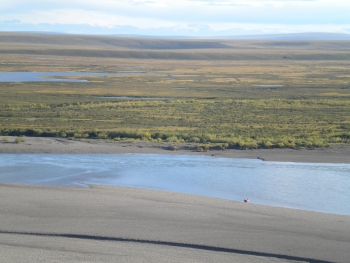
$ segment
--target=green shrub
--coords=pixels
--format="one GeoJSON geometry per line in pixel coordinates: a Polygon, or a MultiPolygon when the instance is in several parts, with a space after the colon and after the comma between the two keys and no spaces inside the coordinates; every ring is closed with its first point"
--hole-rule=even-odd
{"type": "Polygon", "coordinates": [[[171,136],[167,138],[166,141],[169,142],[178,142],[178,140],[179,140],[177,136],[171,136]]]}
{"type": "Polygon", "coordinates": [[[25,142],[25,138],[21,137],[17,137],[14,142],[17,143],[21,143],[25,142]]]}
{"type": "Polygon", "coordinates": [[[74,136],[73,137],[77,139],[80,138],[82,138],[83,137],[81,133],[74,133],[74,136]]]}
{"type": "Polygon", "coordinates": [[[200,138],[196,137],[192,137],[187,141],[191,142],[198,143],[202,140],[200,138]]]}
{"type": "Polygon", "coordinates": [[[108,137],[108,135],[106,133],[102,132],[98,133],[98,134],[97,138],[100,139],[107,139],[108,137]]]}
{"type": "Polygon", "coordinates": [[[282,142],[278,142],[277,145],[279,148],[284,148],[285,146],[286,145],[282,142]]]}
{"type": "Polygon", "coordinates": [[[265,141],[264,143],[263,141],[263,146],[266,148],[270,148],[274,145],[269,141],[265,141]]]}

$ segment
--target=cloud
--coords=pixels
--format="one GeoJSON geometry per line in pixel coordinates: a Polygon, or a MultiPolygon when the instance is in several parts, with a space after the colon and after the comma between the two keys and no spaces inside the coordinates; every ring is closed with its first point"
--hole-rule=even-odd
{"type": "Polygon", "coordinates": [[[211,26],[204,24],[185,24],[159,24],[155,27],[151,23],[148,25],[144,24],[140,27],[124,23],[113,25],[104,25],[80,23],[70,24],[60,24],[40,23],[34,24],[22,23],[18,23],[18,21],[8,21],[0,23],[0,27],[7,31],[46,31],[67,33],[76,34],[112,34],[135,34],[142,35],[165,36],[195,36],[199,37],[212,36],[254,35],[265,34],[293,33],[308,32],[321,32],[344,33],[349,33],[350,24],[340,25],[323,25],[320,31],[320,25],[300,25],[268,24],[236,23],[223,23],[225,24],[215,23],[211,26]]]}
{"type": "Polygon", "coordinates": [[[111,28],[124,25],[135,25],[140,28],[144,28],[151,27],[155,25],[170,26],[174,25],[174,23],[170,21],[166,21],[155,18],[132,17],[128,16],[119,15],[115,15],[98,11],[89,11],[77,9],[56,9],[58,10],[42,11],[34,11],[31,13],[20,15],[21,19],[16,19],[16,21],[21,21],[22,24],[32,24],[36,25],[41,24],[63,24],[78,25],[85,24],[93,26],[106,27],[111,28]]]}
{"type": "Polygon", "coordinates": [[[12,24],[12,28],[19,24],[26,28],[32,27],[49,29],[50,25],[55,29],[61,28],[65,30],[70,26],[72,31],[77,31],[87,27],[94,32],[120,32],[121,28],[133,31],[137,30],[145,32],[164,33],[166,27],[172,34],[176,33],[183,34],[210,34],[222,33],[229,34],[247,32],[293,32],[309,30],[321,32],[348,32],[344,29],[349,27],[349,19],[350,1],[338,0],[233,0],[128,0],[49,0],[14,0],[10,1],[0,0],[0,30],[9,30],[11,23],[5,21],[17,21],[12,24]]]}

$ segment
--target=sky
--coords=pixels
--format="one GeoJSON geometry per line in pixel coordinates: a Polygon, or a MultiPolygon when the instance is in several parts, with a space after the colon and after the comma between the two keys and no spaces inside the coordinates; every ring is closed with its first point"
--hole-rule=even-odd
{"type": "Polygon", "coordinates": [[[263,0],[259,1],[251,0],[112,0],[0,0],[0,31],[19,31],[67,33],[76,34],[94,34],[98,35],[123,34],[157,36],[225,36],[271,34],[300,33],[311,32],[350,33],[350,0],[263,0]]]}

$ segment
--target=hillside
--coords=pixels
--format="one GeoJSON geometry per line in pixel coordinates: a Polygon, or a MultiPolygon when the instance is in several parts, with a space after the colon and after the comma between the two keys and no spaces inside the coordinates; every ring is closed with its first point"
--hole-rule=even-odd
{"type": "Polygon", "coordinates": [[[252,35],[230,36],[225,38],[230,39],[243,39],[264,40],[289,40],[293,41],[300,40],[319,40],[323,41],[340,40],[350,40],[350,34],[333,33],[315,32],[309,32],[307,33],[301,33],[279,34],[272,34],[256,35],[252,35]]]}
{"type": "Polygon", "coordinates": [[[0,54],[26,54],[30,55],[88,57],[114,58],[157,59],[167,60],[171,59],[176,60],[290,60],[350,60],[350,41],[312,41],[260,40],[205,39],[168,39],[100,36],[76,35],[40,34],[18,33],[8,33],[2,32],[0,35],[0,54]]]}
{"type": "Polygon", "coordinates": [[[228,48],[228,46],[215,40],[198,40],[176,39],[161,39],[126,37],[98,36],[58,34],[41,34],[19,33],[4,33],[0,33],[0,43],[14,44],[15,45],[22,44],[55,46],[68,47],[78,47],[104,49],[131,49],[164,50],[172,50],[177,49],[181,50],[186,49],[207,49],[228,48]]]}

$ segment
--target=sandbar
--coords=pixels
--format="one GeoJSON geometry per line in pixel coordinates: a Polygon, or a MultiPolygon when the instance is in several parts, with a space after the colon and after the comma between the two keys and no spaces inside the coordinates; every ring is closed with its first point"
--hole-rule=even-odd
{"type": "Polygon", "coordinates": [[[294,162],[319,163],[350,163],[350,145],[333,145],[329,147],[312,149],[299,149],[299,150],[283,148],[284,149],[262,149],[240,150],[231,149],[221,150],[211,150],[203,152],[199,152],[195,149],[196,144],[184,143],[180,143],[176,144],[176,151],[173,143],[160,143],[136,141],[122,141],[118,142],[103,140],[86,139],[76,140],[71,140],[60,138],[25,137],[25,142],[21,143],[14,143],[15,137],[7,137],[9,142],[3,142],[4,136],[0,136],[0,153],[33,153],[92,154],[124,154],[128,153],[151,154],[179,154],[202,155],[206,155],[231,158],[240,158],[259,159],[267,161],[294,162]]]}
{"type": "Polygon", "coordinates": [[[337,262],[347,263],[350,257],[350,216],[328,214],[266,206],[199,196],[153,190],[121,187],[95,186],[88,188],[63,188],[11,185],[0,184],[0,262],[244,262],[310,262],[314,263],[337,262]]]}

